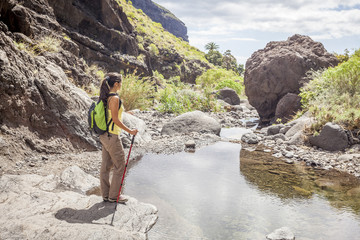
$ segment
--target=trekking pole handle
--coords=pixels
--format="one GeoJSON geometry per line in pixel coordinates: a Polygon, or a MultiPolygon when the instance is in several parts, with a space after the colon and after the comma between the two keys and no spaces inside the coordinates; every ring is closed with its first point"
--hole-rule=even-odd
{"type": "Polygon", "coordinates": [[[135,135],[132,136],[131,145],[133,145],[135,137],[135,135]]]}

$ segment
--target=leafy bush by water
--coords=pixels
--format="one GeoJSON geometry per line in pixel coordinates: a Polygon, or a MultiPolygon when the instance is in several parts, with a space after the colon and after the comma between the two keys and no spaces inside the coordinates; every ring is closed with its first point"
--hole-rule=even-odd
{"type": "Polygon", "coordinates": [[[237,93],[239,95],[243,95],[244,91],[243,77],[231,70],[228,70],[220,68],[219,69],[215,68],[216,69],[210,69],[204,73],[196,79],[196,83],[202,87],[203,88],[212,88],[218,90],[227,87],[234,89],[237,93]]]}
{"type": "Polygon", "coordinates": [[[162,112],[180,114],[196,110],[205,111],[203,112],[212,111],[220,111],[220,107],[217,102],[216,96],[207,89],[202,91],[198,91],[191,89],[189,85],[174,82],[167,84],[166,88],[159,91],[159,103],[156,109],[162,112]]]}
{"type": "Polygon", "coordinates": [[[303,88],[302,87],[300,95],[302,98],[302,102],[304,110],[309,110],[317,120],[317,123],[312,130],[317,131],[327,122],[332,122],[337,123],[349,129],[360,129],[360,48],[350,57],[348,61],[342,63],[336,67],[320,72],[313,72],[311,76],[312,80],[303,88]]]}
{"type": "Polygon", "coordinates": [[[220,111],[221,107],[217,102],[217,98],[213,91],[217,89],[221,89],[227,87],[234,89],[239,95],[243,94],[244,89],[243,78],[233,71],[224,69],[210,69],[195,80],[197,84],[195,88],[191,88],[190,86],[180,82],[179,80],[168,83],[164,89],[160,90],[159,95],[159,103],[156,109],[162,112],[181,114],[187,112],[197,110],[207,112],[211,111],[216,112],[220,111]]]}
{"type": "Polygon", "coordinates": [[[220,82],[219,82],[215,89],[218,90],[222,89],[226,87],[230,88],[234,90],[235,90],[238,95],[243,95],[244,91],[243,79],[234,81],[230,79],[226,79],[220,82]]]}

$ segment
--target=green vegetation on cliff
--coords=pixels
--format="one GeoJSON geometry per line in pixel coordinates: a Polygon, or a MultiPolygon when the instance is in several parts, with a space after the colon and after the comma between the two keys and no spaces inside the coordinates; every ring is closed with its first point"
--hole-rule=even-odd
{"type": "Polygon", "coordinates": [[[39,55],[44,52],[59,52],[61,47],[60,48],[61,43],[60,39],[56,37],[48,35],[45,35],[38,39],[32,39],[34,44],[30,44],[25,42],[15,42],[15,44],[19,50],[23,50],[27,52],[32,55],[39,55]]]}
{"type": "Polygon", "coordinates": [[[332,122],[337,123],[348,129],[360,129],[360,48],[346,61],[333,68],[329,68],[321,72],[314,72],[311,76],[312,80],[302,89],[300,94],[304,110],[310,110],[317,121],[317,124],[313,126],[313,131],[319,131],[324,124],[328,122],[332,122]]]}
{"type": "Polygon", "coordinates": [[[153,22],[141,9],[137,9],[132,5],[131,1],[121,0],[116,0],[121,7],[123,7],[124,12],[126,13],[130,22],[135,28],[137,34],[137,38],[139,46],[139,49],[149,49],[151,44],[153,44],[151,48],[154,49],[154,44],[158,50],[162,49],[174,51],[174,50],[187,59],[198,59],[202,61],[207,62],[205,58],[205,54],[181,39],[176,37],[172,34],[165,30],[160,23],[153,22]]]}

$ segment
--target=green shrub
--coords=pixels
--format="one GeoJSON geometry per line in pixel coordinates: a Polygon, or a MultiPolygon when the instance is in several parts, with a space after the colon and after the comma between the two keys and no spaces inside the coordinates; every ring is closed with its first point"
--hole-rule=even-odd
{"type": "Polygon", "coordinates": [[[89,67],[85,61],[86,66],[85,68],[85,72],[86,74],[94,76],[99,82],[103,79],[105,78],[106,72],[104,72],[104,70],[97,65],[95,64],[93,64],[90,66],[89,67]]]}
{"type": "Polygon", "coordinates": [[[218,90],[219,90],[226,87],[230,88],[236,91],[236,92],[239,96],[243,96],[244,94],[244,88],[243,81],[242,77],[239,77],[240,80],[236,81],[229,79],[221,80],[223,81],[219,82],[215,89],[218,90]]]}
{"type": "Polygon", "coordinates": [[[33,55],[39,55],[44,52],[59,52],[61,48],[61,41],[59,38],[51,36],[44,36],[37,40],[34,40],[35,45],[26,44],[28,43],[18,42],[20,43],[15,42],[16,47],[21,50],[23,50],[33,55]]]}
{"type": "Polygon", "coordinates": [[[201,92],[192,90],[187,86],[180,82],[174,82],[167,85],[165,89],[160,90],[159,95],[159,104],[156,109],[163,112],[179,114],[192,111],[198,110],[206,112],[209,111],[220,111],[220,107],[217,102],[216,97],[209,91],[205,91],[201,92]]]}
{"type": "Polygon", "coordinates": [[[37,44],[33,47],[34,53],[35,51],[38,55],[39,54],[43,52],[59,52],[60,50],[61,40],[55,37],[49,36],[44,36],[37,41],[37,44]]]}
{"type": "Polygon", "coordinates": [[[220,68],[216,68],[214,69],[209,69],[196,79],[196,84],[201,86],[202,88],[207,87],[213,88],[214,89],[222,82],[224,83],[222,83],[223,85],[227,84],[235,86],[237,80],[241,80],[242,83],[242,79],[238,74],[231,70],[228,70],[220,68]],[[234,81],[234,84],[230,83],[234,81]]]}
{"type": "Polygon", "coordinates": [[[317,120],[317,124],[313,127],[312,131],[318,131],[327,122],[332,122],[337,123],[349,129],[356,129],[360,128],[360,52],[358,49],[354,55],[350,57],[348,61],[342,63],[336,67],[321,71],[311,73],[311,80],[305,87],[301,89],[302,104],[305,111],[309,110],[317,120]]]}
{"type": "Polygon", "coordinates": [[[133,19],[135,19],[135,13],[131,12],[127,14],[128,18],[133,19]]]}
{"type": "Polygon", "coordinates": [[[171,113],[181,113],[185,112],[185,109],[181,101],[178,97],[177,91],[173,88],[168,86],[164,89],[160,90],[159,94],[160,98],[159,100],[160,102],[156,109],[160,111],[160,112],[171,113]]]}
{"type": "Polygon", "coordinates": [[[19,50],[24,51],[30,52],[31,49],[30,49],[28,45],[22,42],[14,42],[15,45],[19,50]]]}
{"type": "Polygon", "coordinates": [[[149,51],[151,55],[159,55],[159,51],[155,44],[151,43],[153,44],[150,44],[148,48],[149,48],[149,51]]]}
{"type": "Polygon", "coordinates": [[[148,107],[152,106],[152,100],[154,96],[154,89],[150,82],[147,81],[147,79],[141,79],[134,73],[132,74],[128,74],[123,77],[122,86],[120,92],[120,96],[123,101],[124,106],[126,110],[139,109],[143,110],[148,108],[148,107]]]}
{"type": "Polygon", "coordinates": [[[64,33],[62,35],[65,40],[69,40],[70,42],[71,38],[69,36],[64,33]]]}
{"type": "Polygon", "coordinates": [[[143,26],[139,26],[138,28],[137,26],[137,32],[140,34],[146,34],[146,31],[144,27],[143,26]]]}

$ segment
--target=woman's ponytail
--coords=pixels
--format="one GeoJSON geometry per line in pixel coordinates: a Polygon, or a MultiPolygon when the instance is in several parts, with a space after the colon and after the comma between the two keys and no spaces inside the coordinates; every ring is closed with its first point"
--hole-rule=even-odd
{"type": "Polygon", "coordinates": [[[108,73],[101,83],[100,89],[100,93],[99,100],[103,101],[104,104],[107,105],[107,100],[109,96],[110,90],[113,86],[114,86],[115,82],[121,82],[122,80],[122,75],[118,73],[108,73]]]}

